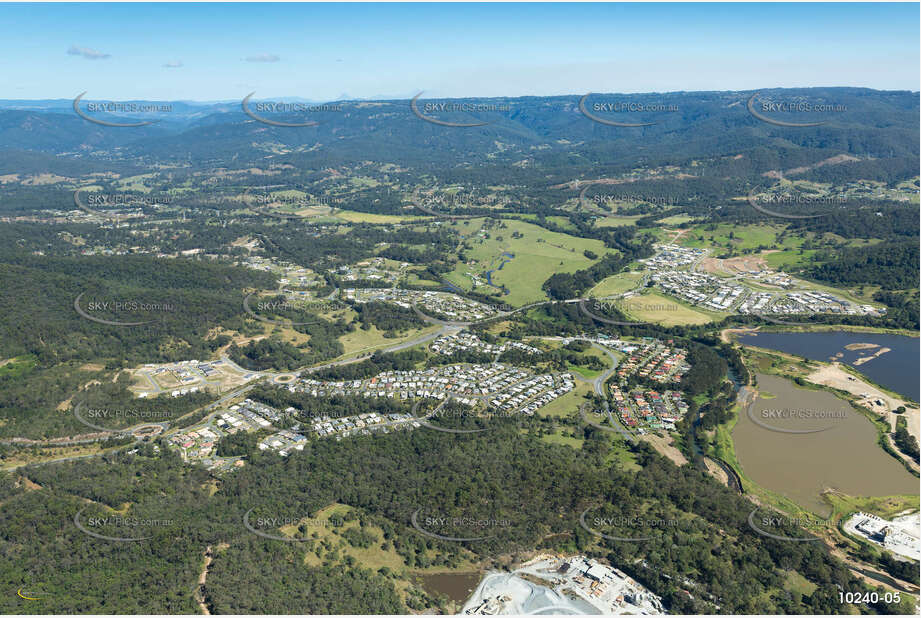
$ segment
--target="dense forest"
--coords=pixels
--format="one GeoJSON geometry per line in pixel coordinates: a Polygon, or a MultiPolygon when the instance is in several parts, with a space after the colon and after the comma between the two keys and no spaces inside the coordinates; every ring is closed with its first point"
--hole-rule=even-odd
{"type": "Polygon", "coordinates": [[[821,264],[808,269],[806,273],[809,277],[838,286],[849,286],[865,284],[877,285],[886,290],[901,290],[919,287],[919,245],[917,241],[905,241],[900,243],[871,245],[866,247],[845,248],[833,254],[817,256],[821,264]]]}
{"type": "MultiPolygon", "coordinates": [[[[346,504],[383,525],[384,536],[372,541],[395,549],[408,569],[454,564],[466,555],[483,558],[540,547],[567,552],[585,552],[605,558],[662,596],[672,612],[714,613],[716,602],[727,613],[837,613],[837,590],[860,590],[862,586],[823,545],[780,542],[757,534],[746,523],[751,504],[691,466],[680,468],[643,446],[636,451],[642,471],[627,473],[615,463],[604,463],[612,439],[603,432],[592,433],[581,451],[543,443],[511,422],[482,439],[421,430],[335,442],[322,440],[285,459],[251,449],[246,466],[222,480],[212,495],[206,472],[183,464],[166,449],[155,455],[147,446],[134,455],[113,455],[101,460],[28,468],[3,479],[4,508],[0,516],[1,573],[7,588],[38,587],[47,592],[35,609],[63,613],[104,607],[113,612],[193,612],[193,593],[206,547],[217,548],[206,588],[211,611],[301,613],[406,611],[394,591],[399,572],[371,572],[329,547],[318,567],[303,566],[304,557],[317,552],[300,543],[282,543],[254,536],[242,524],[243,515],[255,507],[264,516],[307,518],[332,503],[346,504]],[[588,507],[626,516],[644,513],[677,519],[681,524],[644,544],[602,541],[580,528],[577,517],[588,507]],[[448,515],[497,516],[512,523],[487,540],[467,547],[421,535],[410,527],[410,515],[419,508],[448,515]],[[126,504],[141,521],[159,522],[143,530],[150,538],[139,542],[108,543],[84,534],[71,522],[86,500],[92,500],[84,517],[126,504]],[[785,572],[795,571],[818,586],[811,595],[784,591],[785,572]],[[690,598],[675,581],[688,578],[697,592],[690,598]],[[355,594],[342,595],[342,578],[355,594]],[[68,570],[55,568],[66,557],[68,570]]],[[[13,611],[15,601],[5,596],[6,611],[13,611]]]]}

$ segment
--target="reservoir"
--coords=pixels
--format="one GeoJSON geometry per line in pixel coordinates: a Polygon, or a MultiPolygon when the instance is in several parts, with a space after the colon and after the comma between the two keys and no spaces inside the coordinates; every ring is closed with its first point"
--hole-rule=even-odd
{"type": "Polygon", "coordinates": [[[919,338],[899,335],[837,331],[827,332],[768,332],[739,334],[737,338],[740,343],[783,352],[823,362],[834,360],[847,364],[865,375],[875,383],[917,401],[919,400],[919,338]],[[870,356],[884,348],[891,350],[858,365],[858,359],[870,356]],[[854,349],[856,344],[874,344],[874,348],[854,349]]]}
{"type": "Polygon", "coordinates": [[[426,592],[435,596],[443,595],[461,605],[468,599],[479,583],[481,576],[479,571],[471,572],[454,572],[421,574],[422,585],[426,592]]]}
{"type": "Polygon", "coordinates": [[[830,507],[821,497],[823,490],[832,489],[853,496],[882,496],[919,493],[918,479],[912,475],[894,458],[883,451],[877,444],[876,430],[869,420],[843,400],[826,391],[815,391],[798,388],[792,381],[776,376],[757,373],[758,397],[748,409],[742,408],[732,434],[736,455],[745,475],[759,485],[784,496],[822,517],[830,515],[830,507]]]}

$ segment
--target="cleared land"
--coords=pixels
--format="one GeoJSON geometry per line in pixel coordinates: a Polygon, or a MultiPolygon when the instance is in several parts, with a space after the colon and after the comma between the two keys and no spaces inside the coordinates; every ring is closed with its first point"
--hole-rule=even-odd
{"type": "Polygon", "coordinates": [[[670,297],[655,292],[651,292],[646,294],[638,295],[622,300],[620,305],[629,317],[639,321],[654,323],[666,326],[707,324],[715,319],[706,313],[691,308],[670,297]]]}
{"type": "Polygon", "coordinates": [[[583,252],[587,249],[600,257],[608,252],[601,241],[581,238],[562,233],[552,232],[524,221],[503,220],[504,227],[482,230],[484,219],[475,219],[458,223],[458,229],[471,249],[462,251],[468,263],[461,263],[445,277],[453,284],[468,291],[473,287],[473,276],[477,277],[477,291],[487,293],[495,292],[504,285],[510,294],[498,296],[496,301],[516,306],[547,299],[541,286],[552,273],[571,272],[586,268],[597,262],[586,257],[583,252]],[[487,273],[492,284],[487,284],[487,273]]]}
{"type": "Polygon", "coordinates": [[[397,337],[388,338],[384,336],[384,332],[372,325],[370,329],[366,330],[359,328],[340,337],[339,340],[344,348],[343,357],[350,356],[362,352],[369,352],[373,350],[398,344],[409,340],[438,330],[439,326],[431,326],[420,329],[411,329],[397,337]]]}
{"type": "Polygon", "coordinates": [[[590,290],[587,296],[601,297],[621,294],[634,288],[642,278],[642,273],[634,272],[625,272],[607,277],[590,290]]]}
{"type": "Polygon", "coordinates": [[[336,210],[333,214],[336,218],[350,222],[363,223],[383,224],[388,223],[396,223],[417,222],[426,219],[427,217],[411,215],[391,215],[377,214],[345,210],[336,210]]]}
{"type": "Polygon", "coordinates": [[[883,391],[842,369],[839,363],[824,364],[812,373],[804,377],[808,381],[846,391],[860,398],[861,402],[878,413],[887,420],[892,430],[895,430],[895,419],[900,416],[890,411],[902,406],[906,406],[906,411],[904,415],[908,422],[908,431],[917,439],[921,440],[921,415],[921,409],[910,407],[910,404],[900,399],[888,395],[883,391]],[[885,406],[878,406],[873,403],[877,399],[884,402],[885,406]],[[870,394],[867,398],[860,397],[861,394],[870,394]]]}

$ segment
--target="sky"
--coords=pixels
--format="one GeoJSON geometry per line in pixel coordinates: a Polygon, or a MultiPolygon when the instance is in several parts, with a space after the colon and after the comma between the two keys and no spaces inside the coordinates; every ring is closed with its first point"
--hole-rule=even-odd
{"type": "Polygon", "coordinates": [[[665,4],[525,4],[249,4],[113,4],[0,4],[0,99],[70,99],[87,90],[87,99],[232,101],[255,91],[255,98],[294,97],[320,102],[348,98],[409,98],[424,90],[426,97],[473,97],[755,89],[781,87],[848,86],[919,91],[919,4],[812,3],[808,4],[665,4]]]}

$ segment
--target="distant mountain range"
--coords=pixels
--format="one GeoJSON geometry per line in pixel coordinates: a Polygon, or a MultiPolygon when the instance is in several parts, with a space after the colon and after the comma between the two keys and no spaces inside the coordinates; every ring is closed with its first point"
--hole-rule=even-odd
{"type": "MultiPolygon", "coordinates": [[[[231,161],[240,166],[286,157],[307,162],[324,156],[331,161],[391,161],[424,166],[434,151],[461,166],[475,163],[524,166],[602,161],[607,165],[668,164],[759,149],[809,153],[805,163],[844,154],[865,158],[918,159],[919,93],[904,91],[880,91],[858,88],[811,88],[761,90],[754,107],[762,116],[798,122],[825,121],[817,126],[791,127],[768,123],[748,111],[752,91],[592,94],[580,110],[582,95],[478,99],[419,99],[415,113],[408,100],[342,101],[335,111],[279,113],[266,108],[266,99],[251,99],[248,107],[254,115],[276,123],[319,123],[308,127],[275,126],[246,115],[240,101],[200,102],[122,101],[133,109],[123,114],[89,110],[99,100],[83,99],[80,106],[86,115],[104,122],[157,121],[142,127],[107,127],[82,118],[73,112],[73,99],[0,100],[0,173],[10,169],[10,153],[23,151],[84,160],[231,161]],[[169,111],[133,111],[139,107],[169,105],[169,111]],[[647,126],[609,126],[606,120],[647,126]],[[830,112],[811,111],[817,106],[830,106],[830,112]],[[792,114],[789,107],[812,110],[792,114]],[[444,126],[449,123],[479,126],[444,126]]],[[[283,101],[307,108],[320,103],[289,97],[283,101]]]]}

